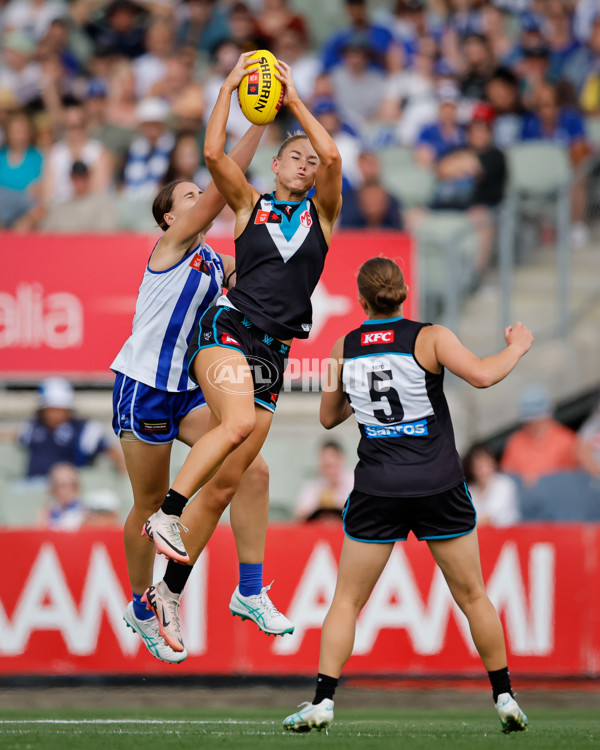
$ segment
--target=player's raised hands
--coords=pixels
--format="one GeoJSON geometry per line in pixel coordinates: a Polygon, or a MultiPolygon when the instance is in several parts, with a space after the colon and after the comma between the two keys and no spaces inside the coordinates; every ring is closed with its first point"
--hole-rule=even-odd
{"type": "Polygon", "coordinates": [[[284,88],[284,94],[282,102],[285,106],[300,98],[296,89],[292,76],[291,67],[286,63],[278,59],[276,67],[277,71],[275,74],[277,78],[282,84],[284,88]]]}
{"type": "Polygon", "coordinates": [[[258,59],[252,59],[256,54],[257,50],[253,50],[241,54],[236,64],[228,76],[223,85],[232,91],[236,89],[244,77],[250,73],[258,70],[258,59]]]}
{"type": "Polygon", "coordinates": [[[505,329],[504,333],[507,346],[512,346],[518,348],[521,352],[520,356],[522,356],[528,352],[531,347],[534,340],[532,332],[524,325],[520,322],[516,322],[513,326],[510,326],[505,329]]]}

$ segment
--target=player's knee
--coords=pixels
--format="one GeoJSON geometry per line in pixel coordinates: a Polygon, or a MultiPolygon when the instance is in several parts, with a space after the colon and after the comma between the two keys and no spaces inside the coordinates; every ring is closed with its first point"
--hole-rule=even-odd
{"type": "Polygon", "coordinates": [[[255,425],[255,420],[254,415],[250,415],[247,417],[242,417],[237,419],[233,422],[223,424],[223,428],[226,434],[228,442],[231,444],[232,448],[235,448],[242,444],[250,435],[254,429],[255,425]]]}
{"type": "Polygon", "coordinates": [[[224,483],[219,486],[212,487],[209,496],[207,495],[206,501],[213,511],[222,514],[230,504],[238,485],[233,481],[224,483]]]}
{"type": "Polygon", "coordinates": [[[258,456],[246,471],[247,476],[249,481],[251,481],[254,491],[257,493],[268,491],[269,483],[269,469],[265,460],[260,456],[258,456]]]}

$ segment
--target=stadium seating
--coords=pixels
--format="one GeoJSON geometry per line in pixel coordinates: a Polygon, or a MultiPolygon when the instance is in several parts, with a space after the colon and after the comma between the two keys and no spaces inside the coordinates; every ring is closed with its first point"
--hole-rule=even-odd
{"type": "Polygon", "coordinates": [[[528,489],[523,487],[521,497],[522,521],[562,521],[581,522],[600,521],[600,484],[584,472],[575,471],[554,474],[541,477],[533,488],[528,489]]]}
{"type": "Polygon", "coordinates": [[[460,296],[460,292],[468,288],[473,278],[474,270],[474,258],[477,251],[477,236],[468,217],[463,211],[440,211],[429,212],[419,225],[416,232],[419,256],[419,285],[421,297],[422,317],[427,320],[434,319],[460,296]]]}
{"type": "Polygon", "coordinates": [[[571,168],[567,150],[560,145],[546,141],[530,141],[513,145],[507,152],[509,172],[509,190],[532,197],[544,197],[554,193],[559,189],[568,187],[571,179],[571,168]]]}
{"type": "Polygon", "coordinates": [[[399,199],[403,208],[426,206],[432,198],[435,181],[433,173],[421,167],[408,159],[403,163],[397,163],[405,158],[404,149],[400,148],[396,149],[387,149],[379,153],[382,166],[382,182],[391,193],[399,199]],[[396,155],[388,160],[387,156],[388,151],[396,155]]]}

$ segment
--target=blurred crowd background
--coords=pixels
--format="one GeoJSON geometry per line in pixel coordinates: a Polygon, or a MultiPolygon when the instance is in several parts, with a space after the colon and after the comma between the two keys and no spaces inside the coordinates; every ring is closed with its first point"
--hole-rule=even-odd
{"type": "MultiPolygon", "coordinates": [[[[291,65],[300,95],[337,141],[344,162],[345,202],[341,227],[417,228],[425,210],[454,209],[468,211],[481,236],[474,267],[474,282],[489,263],[493,252],[490,217],[503,198],[507,172],[505,149],[525,140],[545,140],[566,148],[571,165],[578,165],[589,155],[600,132],[590,120],[600,113],[600,6],[593,0],[382,0],[378,1],[207,0],[0,0],[2,59],[0,66],[0,225],[19,231],[35,229],[65,232],[151,229],[153,224],[147,205],[161,184],[176,177],[207,183],[202,154],[204,128],[221,84],[241,51],[266,47],[291,65]]],[[[270,188],[269,167],[274,144],[295,125],[284,110],[269,130],[253,171],[258,186],[270,188]]],[[[573,205],[572,239],[580,245],[588,239],[582,196],[573,205]]],[[[248,126],[234,100],[228,125],[232,143],[248,126]]]]}
{"type": "MultiPolygon", "coordinates": [[[[0,227],[10,231],[73,232],[155,231],[150,205],[159,187],[173,179],[192,180],[204,188],[210,178],[202,156],[204,131],[220,86],[241,52],[266,47],[291,65],[300,96],[336,141],[343,158],[344,200],[340,228],[404,230],[418,237],[422,317],[458,323],[458,301],[484,288],[482,302],[467,315],[482,328],[470,343],[483,354],[498,324],[487,316],[486,283],[506,301],[515,282],[514,265],[535,261],[540,247],[556,250],[559,290],[572,250],[597,254],[594,239],[600,192],[600,5],[596,0],[265,0],[0,0],[0,227]]],[[[552,416],[565,381],[557,367],[547,390],[529,371],[520,394],[512,390],[519,427],[508,441],[461,446],[482,524],[509,525],[525,520],[600,520],[600,415],[589,398],[566,428],[552,416]]],[[[72,391],[57,384],[40,392],[31,420],[3,438],[21,446],[28,498],[36,475],[26,457],[37,439],[38,458],[51,445],[52,460],[37,473],[44,483],[35,503],[4,514],[4,523],[33,522],[35,506],[39,523],[72,526],[109,519],[117,523],[124,504],[106,494],[82,500],[79,473],[99,456],[109,462],[90,484],[90,492],[105,490],[107,470],[124,479],[122,462],[113,441],[74,416],[72,391]],[[62,421],[47,423],[48,409],[63,409],[62,421]],[[58,444],[74,448],[71,454],[54,450],[58,444]]],[[[299,458],[307,483],[277,495],[280,519],[337,518],[351,482],[351,439],[342,442],[310,443],[311,454],[299,458]]],[[[278,142],[297,126],[284,108],[267,131],[251,168],[251,179],[259,189],[269,191],[273,183],[270,167],[278,142]]],[[[231,146],[248,126],[234,97],[228,125],[231,146]]],[[[588,370],[571,379],[571,390],[582,392],[599,378],[588,370]]],[[[231,232],[231,217],[225,210],[214,231],[231,232]]],[[[3,470],[14,481],[14,454],[6,454],[3,470]]],[[[559,312],[559,335],[570,333],[559,312]]],[[[580,275],[597,287],[586,265],[580,275]]],[[[538,307],[546,323],[548,308],[538,307]]]]}

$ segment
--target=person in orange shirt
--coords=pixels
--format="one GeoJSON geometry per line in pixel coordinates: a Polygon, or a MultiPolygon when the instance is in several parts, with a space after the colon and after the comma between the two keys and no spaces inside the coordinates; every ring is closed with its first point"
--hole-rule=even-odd
{"type": "Polygon", "coordinates": [[[522,393],[519,405],[520,419],[525,424],[508,439],[501,461],[502,472],[519,476],[528,484],[534,485],[541,476],[558,472],[576,470],[579,466],[576,451],[577,440],[575,432],[561,424],[552,417],[552,408],[549,395],[543,386],[531,386],[522,393]]]}

